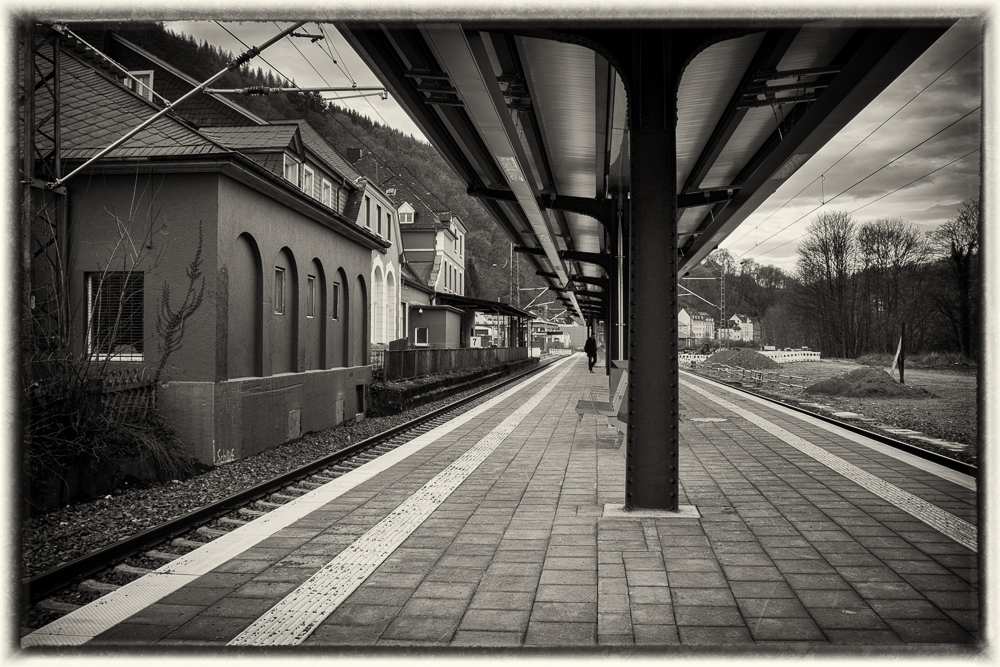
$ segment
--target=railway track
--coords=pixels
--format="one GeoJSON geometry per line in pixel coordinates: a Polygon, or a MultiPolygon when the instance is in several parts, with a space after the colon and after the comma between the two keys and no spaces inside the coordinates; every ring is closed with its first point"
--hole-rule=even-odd
{"type": "MultiPolygon", "coordinates": [[[[377,458],[460,414],[466,406],[542,370],[552,363],[553,359],[441,407],[433,411],[221,500],[165,522],[22,581],[23,599],[29,613],[24,615],[42,620],[31,625],[41,625],[72,611],[254,519],[377,458]]],[[[33,629],[23,626],[22,633],[33,629]]]]}
{"type": "Polygon", "coordinates": [[[977,474],[977,467],[958,460],[891,437],[882,433],[853,424],[819,412],[801,407],[784,400],[780,400],[766,394],[748,389],[729,382],[724,382],[704,374],[688,370],[694,375],[704,380],[725,386],[738,391],[752,395],[758,398],[837,426],[856,434],[864,436],[881,443],[975,478],[977,474]]]}

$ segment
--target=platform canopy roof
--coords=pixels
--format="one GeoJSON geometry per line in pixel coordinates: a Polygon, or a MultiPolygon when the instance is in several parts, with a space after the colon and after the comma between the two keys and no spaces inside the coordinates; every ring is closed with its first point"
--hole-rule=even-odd
{"type": "MultiPolygon", "coordinates": [[[[630,26],[554,26],[467,21],[450,23],[338,23],[343,34],[499,224],[576,313],[598,312],[607,283],[612,221],[627,206],[631,183],[627,83],[607,56],[590,47],[610,30],[627,30],[630,26]]],[[[676,165],[678,274],[682,275],[698,264],[790,176],[907,68],[952,22],[865,24],[851,21],[779,22],[749,27],[690,24],[674,33],[705,44],[683,67],[677,94],[676,165]]]]}

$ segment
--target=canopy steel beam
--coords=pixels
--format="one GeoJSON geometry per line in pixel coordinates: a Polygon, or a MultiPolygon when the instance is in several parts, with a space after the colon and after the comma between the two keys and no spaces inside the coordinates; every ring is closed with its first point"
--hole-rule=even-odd
{"type": "MultiPolygon", "coordinates": [[[[578,213],[597,219],[607,230],[612,227],[616,214],[617,202],[613,199],[591,199],[580,197],[559,195],[548,193],[541,193],[536,203],[542,208],[578,213]]],[[[511,191],[497,189],[469,187],[467,191],[468,196],[506,201],[518,201],[516,195],[511,191]]]]}
{"type": "Polygon", "coordinates": [[[759,72],[765,70],[774,70],[798,33],[798,28],[770,30],[766,33],[727,106],[690,173],[683,188],[684,192],[696,189],[705,177],[748,111],[740,106],[747,90],[752,87],[759,72]]]}
{"type": "Polygon", "coordinates": [[[608,278],[602,277],[595,277],[580,275],[571,275],[571,281],[575,283],[583,283],[597,286],[606,291],[610,289],[610,282],[608,278]]]}
{"type": "Polygon", "coordinates": [[[952,21],[948,20],[935,25],[912,28],[887,27],[864,31],[858,45],[816,101],[809,105],[796,105],[796,110],[802,110],[798,120],[780,137],[776,132],[740,178],[742,187],[726,207],[715,211],[713,220],[708,221],[686,249],[678,268],[681,273],[697,265],[749,215],[761,205],[779,186],[862,110],[943,34],[952,21]]]}

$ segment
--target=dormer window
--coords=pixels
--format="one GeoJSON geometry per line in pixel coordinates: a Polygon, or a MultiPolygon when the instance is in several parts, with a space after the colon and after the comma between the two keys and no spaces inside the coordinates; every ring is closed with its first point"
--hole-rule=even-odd
{"type": "Polygon", "coordinates": [[[404,224],[413,223],[413,218],[414,214],[411,212],[399,212],[399,223],[404,224]]]}
{"type": "Polygon", "coordinates": [[[324,178],[322,179],[321,200],[324,205],[329,207],[333,207],[332,194],[332,186],[330,182],[324,178]]]}
{"type": "Polygon", "coordinates": [[[297,187],[299,186],[299,162],[290,156],[286,154],[284,156],[284,178],[289,181],[297,187]]]}
{"type": "Polygon", "coordinates": [[[125,78],[125,85],[131,90],[150,101],[153,101],[153,76],[154,72],[150,70],[144,71],[133,71],[128,73],[134,78],[125,78]]]}
{"type": "Polygon", "coordinates": [[[304,166],[303,169],[302,190],[311,197],[315,196],[314,184],[315,178],[313,169],[308,166],[304,166]]]}

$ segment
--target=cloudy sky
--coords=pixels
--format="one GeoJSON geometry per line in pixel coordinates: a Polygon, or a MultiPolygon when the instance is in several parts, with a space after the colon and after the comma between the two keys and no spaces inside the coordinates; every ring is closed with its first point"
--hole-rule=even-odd
{"type": "MultiPolygon", "coordinates": [[[[878,98],[783,185],[721,245],[738,257],[793,269],[798,241],[816,215],[826,210],[851,212],[855,220],[863,222],[885,217],[900,217],[924,230],[931,230],[954,216],[962,201],[978,196],[979,180],[982,77],[982,27],[977,19],[959,21],[878,98]]],[[[329,54],[321,44],[302,39],[294,40],[301,54],[287,38],[267,49],[262,56],[278,72],[294,79],[299,86],[377,86],[381,85],[332,25],[325,24],[329,54]]],[[[169,28],[240,54],[246,48],[225,29],[249,45],[259,45],[288,23],[223,23],[226,29],[213,22],[167,22],[169,28]]],[[[364,115],[422,139],[422,135],[403,110],[393,101],[371,97],[340,102],[364,115]]],[[[303,29],[314,34],[318,29],[315,23],[303,29]]],[[[268,68],[258,59],[252,64],[268,68]]]]}

